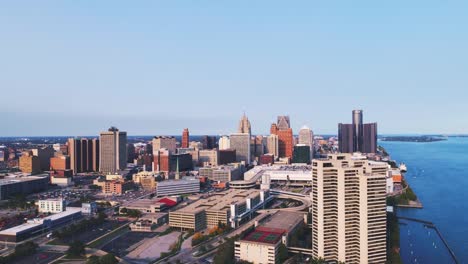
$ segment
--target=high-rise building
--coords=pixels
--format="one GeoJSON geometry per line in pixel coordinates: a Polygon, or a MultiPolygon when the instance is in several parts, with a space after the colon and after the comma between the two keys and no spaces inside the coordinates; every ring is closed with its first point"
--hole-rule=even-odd
{"type": "Polygon", "coordinates": [[[70,159],[70,168],[74,174],[85,172],[89,172],[98,171],[99,157],[99,140],[95,139],[77,138],[69,138],[67,142],[68,147],[68,151],[70,159]]]}
{"type": "Polygon", "coordinates": [[[277,124],[272,124],[270,131],[272,135],[273,134],[278,135],[279,149],[279,157],[283,157],[292,158],[293,154],[294,139],[292,130],[290,127],[290,120],[289,116],[278,116],[278,120],[277,124]]]}
{"type": "Polygon", "coordinates": [[[371,163],[367,159],[349,154],[332,154],[326,159],[312,160],[312,189],[315,190],[311,193],[312,205],[312,246],[313,256],[317,258],[322,257],[327,261],[351,263],[386,263],[386,178],[388,167],[386,163],[371,163]]]}
{"type": "Polygon", "coordinates": [[[210,149],[217,148],[217,140],[216,136],[203,136],[202,139],[203,149],[210,149]]]}
{"type": "Polygon", "coordinates": [[[230,143],[231,149],[237,150],[236,151],[236,162],[240,162],[244,161],[246,164],[250,164],[251,160],[251,153],[250,146],[251,148],[250,139],[250,135],[246,133],[235,133],[230,135],[230,143]]]}
{"type": "Polygon", "coordinates": [[[239,133],[246,133],[250,135],[251,135],[251,126],[250,122],[245,114],[246,113],[244,113],[239,123],[238,132],[239,133]]]}
{"type": "Polygon", "coordinates": [[[54,150],[52,146],[50,145],[46,146],[45,146],[33,149],[32,150],[33,155],[38,157],[40,162],[40,168],[42,171],[46,171],[50,169],[50,158],[54,157],[54,150]]]}
{"type": "Polygon", "coordinates": [[[294,150],[293,154],[292,163],[305,163],[310,164],[311,160],[311,156],[310,147],[307,145],[303,144],[299,144],[295,146],[294,145],[294,150]]]}
{"type": "Polygon", "coordinates": [[[101,172],[108,173],[115,173],[121,170],[126,169],[127,165],[127,132],[119,131],[116,127],[111,127],[107,132],[101,132],[100,137],[100,160],[99,164],[101,172]]]}
{"type": "Polygon", "coordinates": [[[219,144],[219,150],[223,150],[230,149],[230,140],[228,136],[221,136],[219,140],[218,146],[219,144]]]}
{"type": "Polygon", "coordinates": [[[188,148],[189,146],[190,139],[189,138],[189,132],[188,128],[185,128],[183,131],[182,137],[181,148],[188,148]]]}
{"type": "Polygon", "coordinates": [[[175,137],[159,136],[155,136],[157,137],[154,137],[152,142],[153,146],[153,156],[155,152],[161,149],[166,149],[170,151],[170,153],[174,153],[176,152],[177,144],[175,137]]]}
{"type": "Polygon", "coordinates": [[[61,171],[66,170],[70,170],[70,160],[69,156],[65,156],[64,155],[60,156],[54,157],[50,159],[50,170],[53,171],[59,170],[61,171]]]}
{"type": "Polygon", "coordinates": [[[352,124],[345,124],[339,123],[338,128],[339,146],[340,152],[345,153],[359,152],[366,153],[377,153],[377,123],[363,124],[363,110],[354,110],[352,116],[352,124]]]}
{"type": "Polygon", "coordinates": [[[133,163],[135,158],[137,157],[136,149],[133,143],[128,143],[127,146],[127,153],[128,151],[127,158],[127,163],[133,163]]]}
{"type": "Polygon", "coordinates": [[[311,157],[313,157],[314,143],[314,139],[313,132],[311,129],[306,126],[304,126],[304,128],[303,126],[299,132],[298,143],[299,144],[303,144],[309,146],[310,150],[311,157]]]}
{"type": "Polygon", "coordinates": [[[39,157],[35,156],[34,156],[32,151],[25,151],[27,152],[23,152],[22,156],[19,159],[19,168],[22,172],[34,174],[39,173],[41,170],[39,157]]]}
{"type": "Polygon", "coordinates": [[[277,126],[279,130],[286,130],[290,128],[290,120],[289,116],[278,116],[277,121],[277,126]]]}
{"type": "Polygon", "coordinates": [[[279,142],[278,135],[274,134],[271,134],[271,135],[267,137],[266,149],[266,153],[273,154],[276,160],[279,156],[279,145],[278,140],[279,142]]]}
{"type": "Polygon", "coordinates": [[[155,151],[153,151],[154,164],[153,162],[153,171],[158,172],[164,172],[168,174],[170,170],[170,151],[167,149],[159,149],[155,151]]]}

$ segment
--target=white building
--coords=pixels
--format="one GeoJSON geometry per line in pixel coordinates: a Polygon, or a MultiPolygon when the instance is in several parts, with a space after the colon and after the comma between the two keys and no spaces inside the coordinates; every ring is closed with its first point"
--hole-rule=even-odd
{"type": "Polygon", "coordinates": [[[269,153],[274,155],[274,156],[276,160],[279,156],[279,140],[278,135],[275,135],[273,134],[267,137],[266,149],[266,153],[269,153]]]}
{"type": "Polygon", "coordinates": [[[57,186],[64,187],[72,186],[73,185],[73,181],[72,177],[64,177],[56,176],[52,175],[50,178],[51,180],[51,184],[56,184],[57,186]]]}
{"type": "Polygon", "coordinates": [[[65,211],[66,205],[66,201],[63,199],[47,199],[45,200],[40,200],[37,202],[38,208],[38,212],[41,213],[59,213],[65,211]]]}
{"type": "Polygon", "coordinates": [[[251,160],[251,152],[250,135],[247,133],[235,133],[230,135],[230,145],[231,149],[235,149],[236,151],[236,161],[239,162],[245,162],[246,164],[250,164],[251,160]]]}
{"type": "Polygon", "coordinates": [[[327,261],[351,263],[386,263],[386,178],[388,167],[386,163],[376,163],[347,154],[334,154],[325,159],[313,159],[312,184],[313,192],[311,193],[312,205],[312,245],[313,257],[322,257],[327,261]]]}
{"type": "Polygon", "coordinates": [[[224,136],[220,137],[219,141],[218,145],[219,143],[219,150],[223,150],[230,149],[230,140],[228,136],[224,136]]]}
{"type": "Polygon", "coordinates": [[[309,146],[311,151],[311,157],[313,157],[314,143],[313,137],[313,133],[311,129],[306,126],[304,126],[300,129],[298,137],[298,144],[303,144],[309,146]]]}
{"type": "Polygon", "coordinates": [[[184,177],[183,179],[177,180],[169,180],[163,181],[158,183],[156,187],[158,197],[164,196],[179,195],[183,194],[200,193],[200,182],[198,178],[192,177],[184,177]]]}

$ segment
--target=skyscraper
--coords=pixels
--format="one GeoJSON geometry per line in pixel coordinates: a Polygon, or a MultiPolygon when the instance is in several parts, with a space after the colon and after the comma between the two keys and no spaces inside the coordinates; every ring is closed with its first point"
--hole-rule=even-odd
{"type": "Polygon", "coordinates": [[[279,157],[283,157],[292,158],[293,154],[294,141],[292,128],[291,130],[290,125],[290,120],[289,116],[278,116],[277,124],[272,124],[270,130],[271,134],[278,135],[279,157]]]}
{"type": "Polygon", "coordinates": [[[290,120],[289,116],[278,116],[277,121],[277,126],[279,130],[286,130],[290,128],[290,120]]]}
{"type": "Polygon", "coordinates": [[[230,149],[230,140],[228,136],[221,136],[219,140],[218,146],[219,144],[219,150],[223,150],[230,149]]]}
{"type": "Polygon", "coordinates": [[[370,164],[368,159],[356,158],[350,154],[330,154],[327,159],[313,160],[312,181],[313,192],[311,193],[312,205],[312,244],[313,256],[317,258],[321,257],[328,261],[339,261],[347,263],[386,263],[386,184],[387,164],[370,164]]]}
{"type": "Polygon", "coordinates": [[[311,157],[313,157],[314,143],[313,135],[313,131],[309,128],[307,126],[303,126],[299,132],[298,144],[303,144],[310,147],[310,153],[311,157]]]}
{"type": "Polygon", "coordinates": [[[352,124],[338,124],[339,149],[343,153],[361,152],[364,153],[376,153],[377,149],[377,123],[363,124],[363,110],[354,110],[352,116],[352,124]]]}
{"type": "Polygon", "coordinates": [[[100,137],[100,171],[104,173],[115,173],[120,170],[124,170],[127,166],[127,132],[119,131],[116,127],[111,127],[107,132],[101,132],[100,137]]]}
{"type": "Polygon", "coordinates": [[[188,128],[185,128],[183,131],[182,137],[181,148],[188,148],[189,146],[190,139],[189,138],[189,132],[188,128]]]}
{"type": "Polygon", "coordinates": [[[266,153],[273,154],[275,159],[277,159],[279,156],[279,149],[278,136],[275,134],[271,134],[271,135],[267,137],[266,149],[266,153]]]}
{"type": "Polygon", "coordinates": [[[250,146],[251,148],[250,139],[250,135],[247,133],[235,133],[230,135],[230,148],[236,150],[236,161],[239,162],[243,161],[247,164],[250,164],[251,158],[251,153],[250,146]]]}
{"type": "Polygon", "coordinates": [[[99,154],[95,151],[99,151],[99,140],[95,139],[91,140],[86,138],[69,138],[67,142],[68,147],[68,151],[70,158],[70,168],[74,174],[85,172],[97,171],[99,167],[99,154]]]}
{"type": "Polygon", "coordinates": [[[154,137],[152,142],[153,148],[153,154],[159,150],[162,149],[168,149],[173,155],[176,151],[176,147],[177,143],[175,137],[171,136],[158,136],[154,137]]]}
{"type": "Polygon", "coordinates": [[[239,123],[238,132],[239,133],[246,133],[250,135],[251,135],[251,126],[250,122],[245,114],[246,113],[244,113],[239,123]]]}

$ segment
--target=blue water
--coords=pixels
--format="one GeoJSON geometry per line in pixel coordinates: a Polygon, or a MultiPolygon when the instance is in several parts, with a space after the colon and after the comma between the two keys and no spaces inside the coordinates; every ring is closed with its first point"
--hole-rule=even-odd
{"type": "MultiPolygon", "coordinates": [[[[399,209],[398,215],[431,221],[436,225],[455,253],[460,263],[468,263],[468,138],[450,138],[446,141],[426,143],[390,142],[380,142],[397,162],[403,162],[407,164],[408,170],[405,177],[423,204],[424,209],[399,209]]],[[[427,248],[429,238],[426,230],[421,230],[421,225],[417,226],[408,227],[401,226],[401,253],[404,263],[413,263],[410,252],[423,252],[429,261],[424,263],[440,263],[441,254],[447,256],[439,250],[427,248]],[[406,229],[415,230],[409,237],[406,229]],[[418,248],[412,250],[410,244],[418,248]],[[416,243],[408,242],[409,239],[416,243]]],[[[449,257],[444,263],[451,263],[449,257]]],[[[429,242],[430,246],[438,242],[429,242]]],[[[438,249],[442,248],[437,245],[438,249]]]]}

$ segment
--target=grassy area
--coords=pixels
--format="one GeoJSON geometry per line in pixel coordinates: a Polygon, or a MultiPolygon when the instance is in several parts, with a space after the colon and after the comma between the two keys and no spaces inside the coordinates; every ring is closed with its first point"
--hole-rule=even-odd
{"type": "Polygon", "coordinates": [[[387,215],[387,224],[388,234],[389,234],[387,238],[387,263],[390,264],[402,264],[402,262],[400,254],[400,231],[399,227],[398,220],[395,214],[389,213],[387,215]]]}
{"type": "Polygon", "coordinates": [[[129,224],[122,226],[115,230],[102,237],[97,240],[94,241],[87,245],[88,247],[93,248],[99,248],[103,246],[114,239],[128,232],[129,232],[128,225],[129,224]]]}

